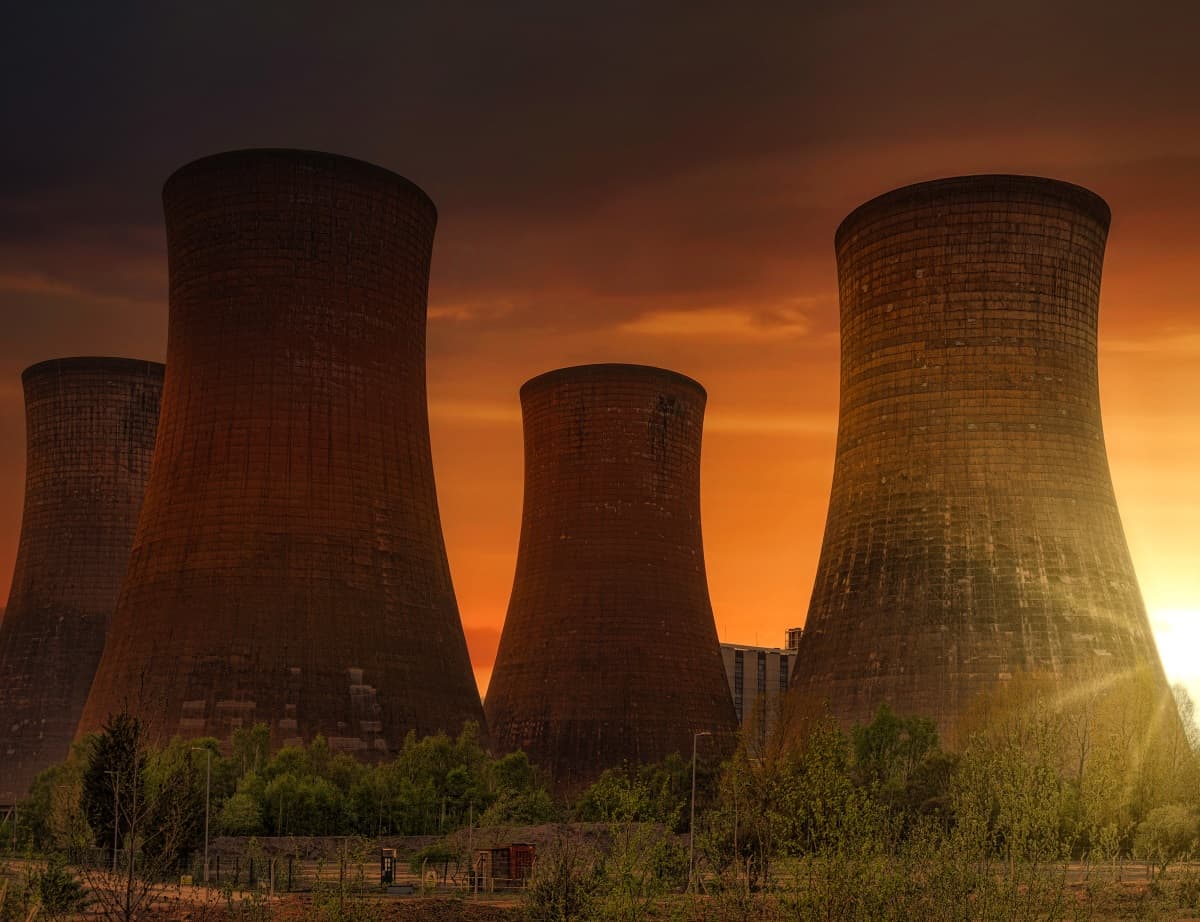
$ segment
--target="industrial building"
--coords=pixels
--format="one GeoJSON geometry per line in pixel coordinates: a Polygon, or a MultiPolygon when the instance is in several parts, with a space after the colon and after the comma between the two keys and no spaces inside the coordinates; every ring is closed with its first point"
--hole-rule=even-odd
{"type": "Polygon", "coordinates": [[[803,632],[799,627],[786,631],[785,647],[765,647],[728,643],[720,643],[722,661],[739,725],[753,724],[761,738],[770,732],[780,705],[788,690],[795,662],[796,651],[803,632]]]}
{"type": "Polygon", "coordinates": [[[1111,679],[1145,667],[1162,673],[1115,502],[1102,431],[1097,368],[1097,326],[1102,262],[1111,215],[1105,202],[1085,188],[1028,176],[969,176],[907,186],[869,201],[847,216],[836,233],[842,342],[840,416],[834,475],[823,545],[794,682],[798,694],[827,700],[832,713],[844,722],[866,722],[884,701],[899,713],[932,716],[946,736],[977,699],[1018,675],[1047,677],[1067,693],[1081,682],[1111,679]]]}
{"type": "Polygon", "coordinates": [[[289,150],[243,150],[210,156],[180,168],[163,187],[170,293],[167,365],[155,461],[110,636],[79,729],[86,733],[126,704],[159,736],[228,736],[235,728],[267,723],[275,746],[326,737],[335,750],[377,757],[399,748],[406,733],[458,732],[465,721],[483,721],[443,542],[430,449],[425,378],[426,301],[437,211],[428,196],[411,182],[378,166],[331,154],[289,150]]]}
{"type": "Polygon", "coordinates": [[[26,416],[26,463],[24,505],[17,557],[5,616],[0,625],[0,804],[12,805],[25,796],[36,774],[67,757],[104,643],[128,560],[153,452],[163,377],[163,365],[129,358],[74,357],[48,360],[27,368],[22,375],[26,416]]]}
{"type": "Polygon", "coordinates": [[[522,749],[549,774],[559,791],[581,788],[609,767],[657,761],[672,753],[690,754],[695,741],[708,758],[730,751],[737,723],[723,670],[705,573],[700,516],[700,454],[705,391],[697,382],[671,371],[638,365],[601,364],[559,369],[529,380],[521,389],[525,447],[524,507],[514,585],[485,705],[493,740],[500,750],[522,749]]]}

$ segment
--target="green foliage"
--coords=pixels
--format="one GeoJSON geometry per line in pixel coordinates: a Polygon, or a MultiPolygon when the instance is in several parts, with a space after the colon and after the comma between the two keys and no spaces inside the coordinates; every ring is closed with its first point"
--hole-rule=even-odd
{"type": "Polygon", "coordinates": [[[34,888],[43,914],[56,918],[82,910],[88,903],[87,893],[67,867],[65,858],[60,855],[51,855],[44,869],[34,877],[34,888]]]}
{"type": "Polygon", "coordinates": [[[205,754],[193,751],[193,743],[175,738],[163,749],[150,751],[147,756],[143,797],[147,805],[143,834],[145,847],[152,847],[170,864],[178,863],[185,854],[202,847],[205,803],[205,754]]]}
{"type": "Polygon", "coordinates": [[[120,808],[120,800],[131,805],[141,796],[139,792],[144,788],[147,758],[143,731],[139,720],[126,712],[110,716],[100,733],[91,738],[91,751],[82,779],[81,802],[83,815],[94,835],[93,844],[103,847],[111,846],[115,821],[114,811],[127,812],[130,807],[120,808]]]}
{"type": "Polygon", "coordinates": [[[24,882],[0,872],[0,922],[27,922],[30,902],[33,898],[32,887],[32,879],[24,882]]]}
{"type": "Polygon", "coordinates": [[[654,917],[654,906],[670,892],[682,889],[687,883],[688,858],[686,849],[659,824],[625,822],[612,825],[612,843],[598,863],[598,878],[588,911],[588,918],[621,922],[633,922],[654,917]]]}
{"type": "Polygon", "coordinates": [[[227,799],[222,806],[216,818],[216,828],[222,835],[237,836],[260,836],[264,830],[262,810],[259,800],[246,791],[239,791],[227,799]]]}
{"type": "Polygon", "coordinates": [[[560,835],[550,847],[542,851],[534,865],[532,876],[524,895],[526,916],[529,922],[571,922],[591,918],[596,906],[603,879],[603,871],[595,852],[566,835],[560,835]]]}
{"type": "MultiPolygon", "coordinates": [[[[691,763],[674,754],[659,763],[653,763],[631,768],[627,766],[605,770],[599,779],[582,793],[576,803],[575,812],[577,820],[587,822],[634,822],[659,823],[677,831],[686,829],[691,780],[691,763]]],[[[713,769],[697,763],[698,804],[710,799],[717,777],[713,769]]]]}
{"type": "Polygon", "coordinates": [[[346,754],[333,752],[320,736],[306,747],[284,747],[272,757],[265,756],[270,737],[263,728],[235,733],[232,757],[213,760],[215,829],[229,835],[384,835],[445,833],[472,821],[496,823],[542,823],[556,818],[558,810],[523,752],[491,760],[480,746],[477,728],[469,723],[456,739],[442,733],[419,739],[411,733],[392,761],[368,766],[346,754]],[[217,775],[236,777],[227,793],[221,793],[217,775]]]}
{"type": "Polygon", "coordinates": [[[535,825],[554,821],[559,818],[559,811],[547,790],[538,782],[535,769],[524,752],[518,751],[504,756],[490,763],[485,774],[490,794],[494,799],[477,821],[478,825],[535,825]]]}
{"type": "Polygon", "coordinates": [[[338,860],[344,870],[334,881],[321,880],[313,888],[311,901],[304,916],[305,922],[375,922],[384,918],[381,906],[372,893],[376,887],[374,881],[368,882],[368,868],[376,868],[377,853],[372,844],[364,840],[347,840],[339,851],[338,860]]]}
{"type": "MultiPolygon", "coordinates": [[[[67,760],[44,770],[33,781],[28,797],[20,805],[19,816],[18,843],[30,839],[32,845],[42,851],[69,851],[94,841],[94,836],[79,808],[84,774],[91,748],[91,741],[75,744],[67,760]]],[[[12,830],[5,828],[0,832],[3,842],[12,842],[12,830]]]]}
{"type": "Polygon", "coordinates": [[[916,717],[899,718],[885,703],[869,725],[853,727],[851,736],[854,753],[854,773],[857,781],[871,791],[875,797],[904,814],[908,822],[920,815],[948,815],[947,794],[956,759],[939,748],[936,725],[931,719],[916,717]]]}
{"type": "Polygon", "coordinates": [[[1189,857],[1195,852],[1200,836],[1200,823],[1194,810],[1182,804],[1171,804],[1155,808],[1137,827],[1133,850],[1135,856],[1156,867],[1161,875],[1170,862],[1189,857]]]}
{"type": "Polygon", "coordinates": [[[938,744],[936,725],[931,719],[916,717],[900,718],[886,704],[882,704],[871,724],[853,727],[852,737],[857,773],[866,785],[878,788],[902,785],[906,779],[938,744]]]}
{"type": "Polygon", "coordinates": [[[1059,732],[1052,714],[1043,712],[1026,721],[1014,723],[990,736],[976,736],[968,743],[953,778],[951,795],[956,826],[970,829],[973,835],[989,842],[995,855],[1014,865],[1018,863],[1056,861],[1068,857],[1070,844],[1061,833],[1061,819],[1067,802],[1066,788],[1055,766],[1059,732]]]}

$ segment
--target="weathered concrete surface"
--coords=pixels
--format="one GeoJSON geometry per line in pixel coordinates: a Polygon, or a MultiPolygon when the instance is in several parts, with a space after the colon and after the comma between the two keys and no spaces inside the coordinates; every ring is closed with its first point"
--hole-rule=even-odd
{"type": "Polygon", "coordinates": [[[457,732],[465,720],[483,721],[442,538],[430,449],[425,382],[426,297],[437,209],[419,187],[379,167],[338,156],[313,152],[259,150],[220,154],[185,165],[166,182],[164,194],[170,276],[169,344],[158,452],[113,628],[81,725],[81,733],[97,727],[126,701],[160,733],[227,737],[235,728],[266,722],[275,745],[325,735],[334,748],[370,755],[398,748],[408,730],[457,732]]]}
{"type": "Polygon", "coordinates": [[[67,756],[100,656],[126,568],[151,463],[163,378],[162,364],[125,358],[79,357],[45,361],[28,368],[22,376],[26,410],[26,482],[21,533],[6,616],[0,624],[0,804],[12,804],[25,795],[36,774],[67,756]]]}
{"type": "Polygon", "coordinates": [[[976,697],[1019,673],[1059,677],[1065,692],[1076,682],[1105,681],[1147,663],[1162,674],[1113,494],[1102,431],[1097,374],[1097,313],[1109,209],[1099,197],[1074,185],[1033,177],[983,176],[951,179],[902,188],[866,203],[845,219],[836,236],[842,328],[841,406],[836,462],[826,531],[793,689],[828,699],[833,713],[844,721],[867,721],[882,701],[903,712],[934,716],[947,733],[976,697]]]}
{"type": "Polygon", "coordinates": [[[611,766],[660,760],[674,751],[690,755],[693,732],[710,731],[718,739],[700,742],[709,755],[724,751],[737,727],[724,673],[706,581],[700,522],[700,453],[705,391],[692,379],[661,369],[632,365],[591,365],[557,370],[532,379],[521,388],[525,442],[524,507],[514,586],[485,705],[494,742],[503,750],[520,748],[550,773],[558,789],[579,788],[611,766]]]}

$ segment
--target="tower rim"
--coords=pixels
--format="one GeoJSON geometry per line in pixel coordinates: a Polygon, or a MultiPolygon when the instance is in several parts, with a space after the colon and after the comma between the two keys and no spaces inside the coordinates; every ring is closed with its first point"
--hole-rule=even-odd
{"type": "Polygon", "coordinates": [[[549,370],[527,380],[519,389],[522,400],[528,395],[565,382],[578,382],[609,379],[624,380],[635,379],[640,376],[648,380],[663,379],[689,387],[707,399],[707,391],[697,380],[679,372],[657,366],[633,363],[622,363],[611,362],[574,365],[549,370]]]}
{"type": "Polygon", "coordinates": [[[1044,198],[1059,199],[1071,205],[1097,222],[1107,231],[1111,222],[1111,210],[1104,198],[1086,187],[1063,180],[1031,174],[1007,173],[981,173],[946,177],[909,184],[872,197],[856,207],[840,222],[834,236],[835,251],[841,251],[845,239],[864,224],[884,214],[910,210],[916,205],[933,202],[948,191],[958,188],[982,193],[995,189],[996,201],[1011,203],[1013,189],[1019,189],[1044,198]]]}
{"type": "Polygon", "coordinates": [[[174,184],[182,178],[212,170],[240,161],[260,161],[265,158],[274,158],[295,164],[307,164],[315,167],[321,163],[338,164],[351,171],[367,176],[371,176],[416,194],[436,220],[438,214],[437,207],[432,198],[421,186],[404,176],[387,168],[363,159],[315,149],[276,147],[252,147],[219,151],[195,159],[174,170],[163,183],[162,196],[165,203],[174,184]]]}
{"type": "Polygon", "coordinates": [[[23,383],[50,373],[75,372],[148,373],[155,377],[162,378],[165,368],[164,364],[153,360],[111,356],[70,356],[43,360],[35,363],[24,369],[22,373],[23,383]]]}

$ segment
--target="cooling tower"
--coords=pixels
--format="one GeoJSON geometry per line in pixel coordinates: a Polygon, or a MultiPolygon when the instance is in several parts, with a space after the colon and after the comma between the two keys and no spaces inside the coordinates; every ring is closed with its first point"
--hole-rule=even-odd
{"type": "Polygon", "coordinates": [[[437,209],[416,185],[379,167],[328,153],[256,149],[215,155],[180,168],[163,188],[170,280],[168,356],[156,457],[113,627],[80,727],[85,733],[126,704],[161,735],[227,737],[234,728],[267,723],[275,746],[325,736],[335,749],[368,755],[398,748],[407,732],[454,731],[483,716],[445,555],[431,461],[425,382],[426,297],[437,209]]]}
{"type": "Polygon", "coordinates": [[[486,701],[492,740],[504,751],[520,748],[549,773],[559,789],[577,789],[611,766],[657,761],[674,752],[690,754],[695,732],[708,731],[718,739],[699,743],[711,753],[726,751],[737,727],[707,591],[700,522],[700,454],[705,392],[697,382],[667,370],[633,365],[605,364],[560,369],[529,380],[521,390],[525,446],[524,508],[514,585],[486,701]]]}
{"type": "Polygon", "coordinates": [[[845,219],[836,234],[841,310],[841,398],[836,460],[826,531],[793,688],[828,699],[832,713],[846,722],[866,722],[884,701],[900,712],[934,717],[947,733],[980,695],[1019,675],[1051,677],[1065,690],[1075,681],[1113,679],[1142,665],[1162,674],[1114,499],[1102,432],[1097,375],[1097,321],[1101,268],[1110,215],[1101,198],[1074,185],[1027,176],[979,176],[948,179],[898,189],[866,203],[845,219]]]}
{"type": "Polygon", "coordinates": [[[134,359],[81,357],[51,360],[31,366],[23,374],[26,415],[26,479],[23,518],[7,614],[0,626],[0,804],[12,804],[24,797],[35,774],[66,757],[97,666],[127,563],[153,452],[164,366],[134,359]]]}

